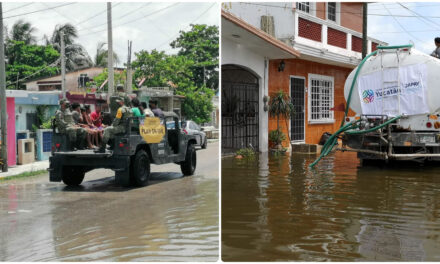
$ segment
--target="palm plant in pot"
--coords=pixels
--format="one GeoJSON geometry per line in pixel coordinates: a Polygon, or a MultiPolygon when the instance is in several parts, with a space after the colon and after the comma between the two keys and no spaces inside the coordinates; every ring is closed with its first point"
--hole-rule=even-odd
{"type": "Polygon", "coordinates": [[[284,90],[280,90],[269,100],[269,116],[277,118],[277,129],[270,131],[269,135],[269,139],[274,143],[275,149],[279,151],[283,149],[281,142],[287,137],[284,134],[280,129],[280,119],[281,117],[287,120],[291,116],[293,115],[294,111],[294,105],[292,104],[290,96],[283,91],[284,90]]]}

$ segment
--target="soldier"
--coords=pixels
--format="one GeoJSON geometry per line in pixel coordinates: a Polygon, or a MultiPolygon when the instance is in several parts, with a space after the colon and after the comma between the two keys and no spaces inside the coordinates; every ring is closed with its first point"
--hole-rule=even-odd
{"type": "Polygon", "coordinates": [[[56,125],[60,133],[66,134],[68,137],[72,145],[77,146],[75,147],[80,147],[82,142],[86,135],[86,130],[82,128],[75,125],[73,118],[72,113],[69,108],[70,102],[66,99],[62,99],[58,102],[60,103],[60,108],[55,114],[56,125]]]}
{"type": "Polygon", "coordinates": [[[130,108],[124,105],[124,99],[122,98],[116,98],[115,100],[118,104],[120,106],[117,111],[115,119],[113,121],[112,125],[104,129],[103,139],[100,148],[95,150],[95,152],[100,153],[104,153],[106,145],[111,138],[112,140],[115,136],[115,134],[121,133],[125,133],[125,125],[128,119],[128,118],[132,116],[132,113],[130,108]]]}
{"type": "Polygon", "coordinates": [[[109,105],[110,107],[110,111],[112,118],[114,118],[119,107],[119,104],[115,102],[117,98],[122,98],[124,101],[125,106],[129,107],[131,106],[131,102],[129,97],[128,96],[124,91],[123,86],[120,84],[118,84],[117,87],[117,91],[115,95],[110,97],[110,101],[109,105]]]}

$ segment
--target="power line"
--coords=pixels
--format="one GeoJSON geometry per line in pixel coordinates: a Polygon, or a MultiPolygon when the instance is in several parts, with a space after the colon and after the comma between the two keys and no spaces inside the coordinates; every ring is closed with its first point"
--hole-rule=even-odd
{"type": "MultiPolygon", "coordinates": [[[[215,3],[210,6],[195,19],[189,23],[189,24],[185,29],[189,27],[190,25],[194,23],[198,20],[209,11],[212,7],[216,5],[216,3],[215,3]]],[[[164,42],[156,47],[155,49],[157,49],[168,43],[179,35],[181,30],[179,30],[179,32],[165,42],[164,42]]]]}
{"type": "Polygon", "coordinates": [[[56,61],[49,65],[48,65],[41,69],[31,74],[26,76],[21,79],[17,80],[13,82],[10,82],[6,84],[7,86],[10,85],[15,84],[13,83],[21,82],[41,72],[50,67],[56,66],[60,61],[60,59],[59,57],[56,61]]]}
{"type": "MultiPolygon", "coordinates": [[[[173,7],[179,4],[179,3],[175,4],[172,4],[161,9],[154,11],[150,13],[145,16],[135,19],[132,20],[119,25],[113,27],[113,29],[130,23],[135,22],[148,16],[158,13],[171,7],[173,7]]],[[[91,35],[89,34],[94,34],[106,31],[108,29],[103,29],[105,30],[100,30],[81,35],[82,36],[91,35]]]]}
{"type": "Polygon", "coordinates": [[[30,12],[24,13],[19,14],[10,16],[8,17],[4,17],[4,19],[5,19],[21,16],[35,13],[43,11],[45,11],[61,7],[71,5],[76,3],[66,3],[68,4],[64,4],[56,6],[49,8],[42,9],[30,12]]]}
{"type": "MultiPolygon", "coordinates": [[[[146,3],[142,5],[134,10],[127,13],[112,20],[115,21],[116,21],[122,18],[139,10],[147,5],[151,4],[151,1],[150,3],[146,3]]],[[[95,29],[104,25],[107,25],[107,22],[103,23],[100,24],[96,25],[95,25],[91,27],[81,29],[78,31],[82,31],[91,29],[95,29]]],[[[112,10],[115,6],[117,5],[113,6],[112,5],[112,10]]]]}
{"type": "Polygon", "coordinates": [[[434,21],[430,19],[426,18],[418,13],[412,10],[400,3],[397,3],[408,11],[418,16],[421,21],[422,21],[429,26],[430,25],[426,22],[430,22],[431,23],[431,27],[432,25],[439,26],[440,26],[439,24],[434,21]]]}
{"type": "Polygon", "coordinates": [[[421,40],[416,37],[405,29],[401,23],[396,19],[398,18],[395,18],[387,8],[384,4],[383,6],[385,9],[389,14],[396,22],[405,32],[406,33],[412,37],[416,40],[422,43],[423,43],[425,42],[421,40]]]}
{"type": "MultiPolygon", "coordinates": [[[[94,18],[97,17],[102,14],[107,12],[107,9],[105,9],[92,16],[82,21],[77,23],[76,26],[77,26],[94,18]]],[[[111,7],[113,8],[119,5],[120,4],[122,3],[120,2],[118,3],[117,3],[111,7]]],[[[105,22],[104,24],[106,24],[105,22]]],[[[81,30],[83,30],[82,28],[81,30]]]]}
{"type": "Polygon", "coordinates": [[[431,32],[437,32],[440,30],[436,29],[432,29],[434,30],[415,30],[399,31],[392,31],[382,32],[384,31],[378,32],[373,32],[369,34],[394,34],[410,32],[412,33],[431,32]]]}
{"type": "Polygon", "coordinates": [[[31,5],[35,3],[35,2],[31,3],[28,3],[14,8],[4,11],[3,14],[4,14],[11,11],[25,7],[31,5]]]}

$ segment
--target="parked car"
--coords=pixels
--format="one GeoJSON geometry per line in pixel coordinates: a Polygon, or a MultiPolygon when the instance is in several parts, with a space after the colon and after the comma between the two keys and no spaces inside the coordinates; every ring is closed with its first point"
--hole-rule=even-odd
{"type": "MultiPolygon", "coordinates": [[[[202,130],[198,124],[191,120],[186,120],[188,121],[181,121],[180,124],[181,127],[186,134],[191,135],[195,137],[197,143],[195,145],[205,149],[207,148],[207,140],[206,133],[202,130]]],[[[167,122],[167,128],[170,129],[174,129],[175,124],[171,122],[167,122]]]]}

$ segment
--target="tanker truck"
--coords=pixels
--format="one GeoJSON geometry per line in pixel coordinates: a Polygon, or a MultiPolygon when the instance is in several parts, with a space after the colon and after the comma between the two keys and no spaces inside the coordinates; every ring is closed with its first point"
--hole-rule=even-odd
{"type": "Polygon", "coordinates": [[[388,46],[380,47],[375,51],[367,56],[349,75],[345,83],[344,94],[347,104],[340,129],[329,138],[323,148],[320,156],[311,166],[315,165],[321,158],[327,155],[333,150],[350,151],[356,152],[362,163],[373,161],[408,160],[420,162],[440,160],[440,60],[416,50],[410,44],[401,46],[388,46]],[[349,108],[354,112],[355,116],[347,117],[349,108]],[[337,138],[342,139],[342,147],[337,146],[337,138]]]}

